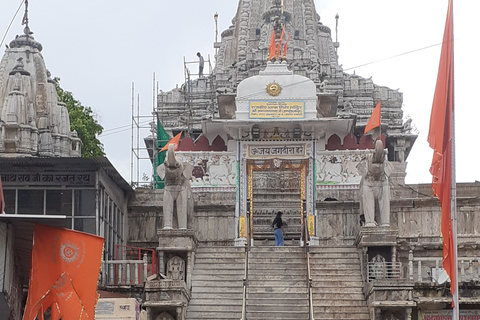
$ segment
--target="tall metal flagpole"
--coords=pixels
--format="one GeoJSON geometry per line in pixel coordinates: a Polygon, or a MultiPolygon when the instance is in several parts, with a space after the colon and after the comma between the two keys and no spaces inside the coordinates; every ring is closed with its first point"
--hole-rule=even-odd
{"type": "Polygon", "coordinates": [[[452,122],[451,126],[452,130],[451,137],[452,135],[451,148],[451,213],[452,231],[455,260],[454,268],[455,272],[455,282],[450,284],[454,286],[453,303],[453,310],[452,320],[459,320],[459,310],[460,308],[459,303],[458,280],[458,263],[457,226],[457,219],[456,174],[455,129],[455,98],[454,91],[455,93],[454,78],[454,31],[453,0],[451,0],[452,38],[450,41],[452,41],[452,67],[453,73],[451,76],[452,86],[453,88],[452,93],[453,97],[452,116],[451,120],[452,122]]]}

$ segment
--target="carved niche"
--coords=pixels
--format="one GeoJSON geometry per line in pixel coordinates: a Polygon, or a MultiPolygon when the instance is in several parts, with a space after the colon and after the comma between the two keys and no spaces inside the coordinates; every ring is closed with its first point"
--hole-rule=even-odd
{"type": "Polygon", "coordinates": [[[154,319],[156,320],[175,320],[170,314],[166,312],[163,312],[154,319]]]}
{"type": "Polygon", "coordinates": [[[181,258],[177,256],[173,256],[175,257],[170,258],[167,263],[167,279],[176,280],[181,280],[185,281],[185,261],[181,258]]]}

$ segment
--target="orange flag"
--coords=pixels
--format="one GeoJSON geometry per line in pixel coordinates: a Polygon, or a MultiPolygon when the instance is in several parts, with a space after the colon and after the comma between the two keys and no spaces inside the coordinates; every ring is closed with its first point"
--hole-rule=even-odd
{"type": "Polygon", "coordinates": [[[275,34],[273,29],[271,36],[271,40],[269,48],[269,56],[268,61],[270,61],[275,55],[275,49],[276,51],[275,42],[275,34]]]}
{"type": "Polygon", "coordinates": [[[441,203],[441,231],[443,239],[443,267],[450,278],[452,284],[451,289],[452,295],[456,289],[454,285],[456,276],[455,263],[455,240],[453,234],[451,217],[452,157],[452,118],[454,106],[454,72],[453,39],[453,13],[452,0],[450,0],[447,15],[438,73],[432,108],[428,138],[429,145],[434,151],[434,153],[430,171],[433,177],[432,187],[434,195],[437,196],[441,203]]]}
{"type": "Polygon", "coordinates": [[[32,254],[32,263],[28,296],[24,314],[22,320],[34,320],[37,315],[42,319],[41,313],[51,307],[52,311],[52,320],[60,319],[65,320],[94,320],[94,312],[98,296],[96,292],[101,263],[104,239],[100,237],[81,232],[36,224],[34,230],[34,236],[32,254]]]}
{"type": "Polygon", "coordinates": [[[4,213],[5,205],[4,197],[3,193],[3,189],[1,179],[0,180],[0,214],[4,213]]]}
{"type": "Polygon", "coordinates": [[[284,45],[283,52],[283,58],[285,59],[287,51],[287,45],[289,41],[291,34],[290,32],[284,45]]]}
{"type": "Polygon", "coordinates": [[[182,136],[182,132],[176,135],[176,136],[169,140],[169,142],[158,152],[161,152],[167,150],[169,145],[172,144],[174,145],[174,150],[177,150],[179,145],[181,134],[182,136]]]}
{"type": "Polygon", "coordinates": [[[381,124],[381,100],[380,100],[374,109],[368,122],[365,128],[364,134],[365,134],[375,128],[380,126],[381,124]]]}
{"type": "Polygon", "coordinates": [[[277,47],[277,51],[276,56],[279,57],[280,55],[280,50],[282,41],[284,36],[285,26],[283,26],[281,36],[277,47]]]}

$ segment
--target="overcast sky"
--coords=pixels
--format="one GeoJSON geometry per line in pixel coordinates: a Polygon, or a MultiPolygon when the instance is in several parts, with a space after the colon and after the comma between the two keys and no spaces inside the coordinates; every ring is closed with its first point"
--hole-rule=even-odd
{"type": "MultiPolygon", "coordinates": [[[[136,0],[29,0],[30,25],[36,40],[42,43],[44,59],[53,76],[61,78],[61,87],[74,93],[75,98],[93,109],[105,130],[99,139],[104,143],[107,156],[124,178],[130,183],[132,138],[136,144],[136,135],[131,133],[132,105],[132,83],[135,83],[135,110],[139,95],[140,115],[151,115],[154,94],[153,73],[160,89],[167,91],[182,83],[184,78],[183,60],[196,61],[196,52],[200,51],[207,60],[209,53],[213,64],[215,32],[214,13],[219,12],[219,34],[230,26],[238,5],[238,0],[136,0]]],[[[340,44],[339,61],[345,71],[367,78],[372,77],[375,84],[397,89],[404,94],[404,116],[410,116],[420,134],[407,161],[407,183],[431,183],[429,168],[433,152],[426,142],[434,89],[436,80],[448,0],[316,0],[316,8],[323,24],[330,27],[335,41],[335,13],[339,14],[338,40],[340,44]]],[[[457,166],[457,182],[472,182],[480,179],[480,169],[477,158],[480,153],[475,138],[479,126],[480,106],[477,97],[479,68],[480,30],[476,22],[480,6],[479,1],[455,1],[455,75],[457,166]]],[[[22,0],[0,0],[0,42],[21,1],[22,0]]],[[[19,12],[6,36],[5,44],[23,31],[21,23],[23,12],[19,12]]],[[[139,173],[150,175],[151,168],[144,160],[139,173]]],[[[140,141],[149,133],[144,129],[140,134],[140,141]]],[[[141,123],[149,122],[145,117],[141,123]]],[[[5,46],[0,49],[3,55],[5,46]]]]}

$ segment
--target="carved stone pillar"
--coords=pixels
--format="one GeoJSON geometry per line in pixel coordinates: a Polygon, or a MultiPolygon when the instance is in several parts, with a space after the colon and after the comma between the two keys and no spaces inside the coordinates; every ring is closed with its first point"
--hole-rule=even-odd
{"type": "Polygon", "coordinates": [[[412,320],[412,308],[406,308],[405,311],[405,320],[412,320]]]}
{"type": "Polygon", "coordinates": [[[391,251],[391,258],[392,266],[395,266],[396,262],[397,249],[396,246],[392,246],[391,251]]]}
{"type": "Polygon", "coordinates": [[[374,320],[381,320],[381,308],[377,307],[374,310],[374,320]]]}
{"type": "Polygon", "coordinates": [[[177,315],[176,319],[179,320],[184,320],[183,313],[183,308],[181,307],[177,307],[176,310],[177,315]]]}
{"type": "Polygon", "coordinates": [[[187,264],[186,277],[186,281],[187,287],[190,291],[191,290],[192,284],[192,269],[194,253],[194,252],[188,252],[187,255],[187,264]]]}
{"type": "Polygon", "coordinates": [[[165,275],[165,260],[164,251],[161,251],[157,250],[158,260],[158,264],[159,264],[158,268],[158,272],[165,275]]]}

